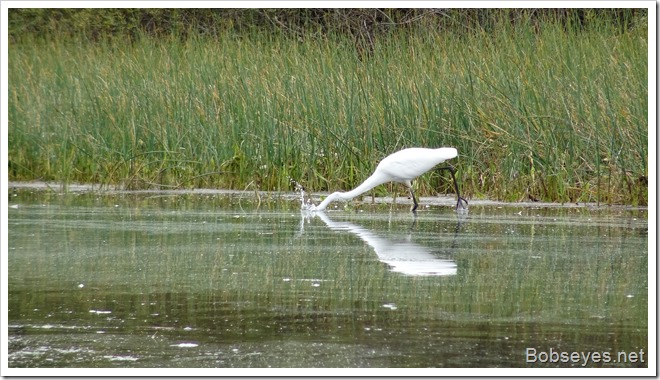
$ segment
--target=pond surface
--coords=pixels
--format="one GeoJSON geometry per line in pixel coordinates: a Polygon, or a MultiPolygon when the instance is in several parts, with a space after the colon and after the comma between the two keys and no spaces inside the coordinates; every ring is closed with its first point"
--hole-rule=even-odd
{"type": "Polygon", "coordinates": [[[302,214],[297,200],[259,200],[213,194],[62,194],[14,190],[9,193],[8,229],[8,367],[535,367],[648,367],[648,246],[647,211],[642,209],[569,207],[535,208],[531,204],[506,207],[471,206],[468,215],[458,216],[452,207],[430,206],[413,217],[406,206],[365,206],[360,210],[302,214]]]}

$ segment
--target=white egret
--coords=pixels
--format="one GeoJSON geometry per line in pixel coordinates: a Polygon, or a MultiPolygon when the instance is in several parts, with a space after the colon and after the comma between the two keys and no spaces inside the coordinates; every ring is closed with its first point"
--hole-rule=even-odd
{"type": "MultiPolygon", "coordinates": [[[[445,147],[436,149],[424,148],[408,148],[394,153],[386,157],[380,162],[372,175],[359,186],[349,192],[334,192],[312,210],[320,211],[325,210],[328,204],[336,200],[347,201],[381,184],[389,182],[398,182],[403,184],[408,188],[414,204],[410,210],[414,212],[419,207],[412,188],[412,180],[430,170],[437,165],[458,155],[457,149],[450,147],[445,147]]],[[[460,196],[458,185],[454,173],[454,167],[450,166],[438,168],[441,170],[447,170],[451,173],[458,199],[456,208],[465,207],[462,202],[468,202],[460,196]]]]}

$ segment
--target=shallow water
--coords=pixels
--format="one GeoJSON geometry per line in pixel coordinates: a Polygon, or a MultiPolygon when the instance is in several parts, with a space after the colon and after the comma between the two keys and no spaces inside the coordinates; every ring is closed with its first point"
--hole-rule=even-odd
{"type": "Polygon", "coordinates": [[[211,194],[59,194],[23,190],[10,193],[8,279],[9,367],[562,367],[646,367],[648,325],[647,211],[636,209],[552,208],[471,206],[468,216],[458,216],[451,207],[429,206],[414,217],[405,206],[365,206],[361,210],[304,214],[295,200],[252,199],[211,194]],[[582,353],[579,361],[561,354],[582,353]]]}

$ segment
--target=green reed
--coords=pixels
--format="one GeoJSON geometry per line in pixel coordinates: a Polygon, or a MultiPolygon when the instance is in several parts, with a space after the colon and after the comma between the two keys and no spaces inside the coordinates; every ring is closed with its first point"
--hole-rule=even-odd
{"type": "MultiPolygon", "coordinates": [[[[220,38],[157,39],[143,38],[130,43],[121,41],[93,42],[64,39],[18,41],[9,47],[9,140],[10,180],[36,179],[123,185],[129,188],[170,188],[209,187],[290,191],[289,176],[304,184],[309,191],[347,190],[363,181],[385,155],[409,146],[456,146],[460,157],[454,161],[464,192],[469,196],[515,201],[530,197],[548,201],[647,204],[648,147],[647,106],[647,41],[644,27],[621,32],[606,27],[575,31],[554,24],[510,26],[503,22],[494,30],[461,35],[420,29],[379,39],[370,53],[359,54],[351,40],[340,37],[297,40],[269,34],[235,35],[228,33],[220,38]]],[[[415,184],[420,195],[453,192],[450,182],[436,174],[426,174],[415,184]]],[[[401,191],[395,184],[374,191],[401,191]]]]}

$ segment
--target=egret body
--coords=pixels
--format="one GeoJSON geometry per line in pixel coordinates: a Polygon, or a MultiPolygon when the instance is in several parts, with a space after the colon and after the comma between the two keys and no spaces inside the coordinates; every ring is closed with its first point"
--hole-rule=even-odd
{"type": "MultiPolygon", "coordinates": [[[[457,149],[450,147],[444,147],[435,149],[425,148],[408,148],[394,153],[386,157],[380,162],[372,175],[360,185],[351,191],[345,192],[335,192],[330,195],[313,210],[320,211],[325,210],[329,203],[338,200],[347,201],[381,184],[389,182],[396,182],[404,184],[408,188],[414,204],[411,211],[415,211],[419,207],[412,188],[411,181],[417,177],[425,173],[444,161],[457,157],[458,154],[457,149]]],[[[461,202],[468,202],[460,195],[452,166],[438,168],[441,170],[449,170],[453,179],[458,199],[456,208],[465,207],[461,202]]]]}

